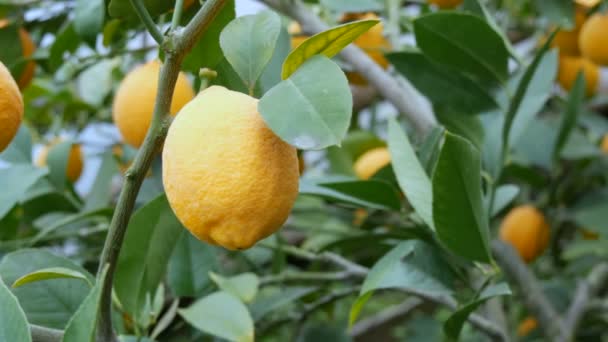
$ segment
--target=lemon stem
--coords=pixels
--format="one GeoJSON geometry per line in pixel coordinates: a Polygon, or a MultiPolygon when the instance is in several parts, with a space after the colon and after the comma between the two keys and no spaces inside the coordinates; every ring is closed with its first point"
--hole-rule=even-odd
{"type": "Polygon", "coordinates": [[[163,43],[164,37],[158,28],[145,7],[143,0],[130,0],[131,4],[135,10],[140,19],[143,23],[150,34],[159,45],[163,43]]]}

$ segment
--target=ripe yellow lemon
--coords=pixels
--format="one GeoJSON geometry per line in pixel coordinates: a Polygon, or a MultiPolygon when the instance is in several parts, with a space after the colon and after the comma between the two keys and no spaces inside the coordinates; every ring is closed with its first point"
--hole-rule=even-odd
{"type": "Polygon", "coordinates": [[[600,144],[600,148],[604,154],[608,154],[608,134],[605,134],[602,139],[600,144]]]}
{"type": "MultiPolygon", "coordinates": [[[[70,182],[75,182],[80,177],[83,167],[83,160],[82,155],[81,148],[79,144],[73,144],[70,150],[66,170],[66,176],[70,182]]],[[[57,139],[48,145],[43,148],[37,159],[36,164],[41,167],[47,165],[47,158],[51,147],[57,144],[62,141],[59,139],[57,139]]]]}
{"type": "MultiPolygon", "coordinates": [[[[138,67],[133,70],[123,79],[118,88],[115,95],[113,105],[113,119],[115,124],[126,142],[134,147],[140,147],[144,139],[150,125],[153,113],[157,91],[158,79],[161,65],[159,61],[153,61],[138,67]]],[[[182,107],[192,99],[195,95],[191,85],[184,74],[180,73],[176,83],[170,110],[170,115],[176,115],[182,107]]]]}
{"type": "Polygon", "coordinates": [[[582,55],[598,65],[608,65],[608,13],[600,13],[598,12],[591,16],[582,26],[579,37],[579,45],[582,55]]]}
{"type": "Polygon", "coordinates": [[[532,317],[528,317],[522,321],[519,325],[517,329],[517,334],[519,337],[523,337],[529,335],[532,331],[536,329],[538,325],[538,323],[536,319],[532,317]]]}
{"type": "Polygon", "coordinates": [[[379,147],[370,150],[361,155],[357,160],[354,165],[354,169],[355,173],[360,179],[367,180],[380,170],[391,162],[391,157],[389,152],[386,147],[379,147]]]}
{"type": "Polygon", "coordinates": [[[561,30],[555,35],[554,39],[551,44],[552,47],[559,49],[559,53],[564,55],[575,56],[580,55],[579,44],[579,36],[580,30],[586,19],[586,16],[583,10],[578,9],[575,13],[575,27],[571,30],[561,30]]]}
{"type": "Polygon", "coordinates": [[[24,106],[21,94],[17,84],[8,70],[2,62],[0,62],[0,152],[2,152],[10,143],[15,136],[21,123],[24,111],[24,106]]]}
{"type": "Polygon", "coordinates": [[[592,62],[582,57],[575,57],[562,55],[559,59],[558,81],[565,90],[570,91],[574,84],[579,71],[582,70],[585,76],[586,84],[586,92],[587,96],[592,96],[597,92],[599,81],[599,67],[592,62]]]}
{"type": "Polygon", "coordinates": [[[463,0],[428,0],[429,4],[433,4],[442,9],[451,9],[456,7],[461,4],[463,0]]]}
{"type": "MultiPolygon", "coordinates": [[[[36,47],[31,37],[27,31],[20,27],[19,32],[19,38],[21,43],[21,47],[22,53],[24,58],[28,58],[32,56],[36,48],[36,47]]],[[[30,83],[33,78],[35,71],[36,65],[34,61],[28,61],[23,68],[17,80],[17,83],[21,89],[26,88],[30,83]]],[[[9,21],[3,18],[0,22],[0,29],[7,26],[9,23],[9,21]]]]}
{"type": "Polygon", "coordinates": [[[537,209],[530,205],[525,205],[514,208],[510,211],[503,220],[500,226],[499,231],[500,239],[512,245],[524,261],[530,262],[543,253],[549,242],[549,226],[546,221],[544,215],[537,209]]]}
{"type": "MultiPolygon", "coordinates": [[[[379,22],[364,33],[355,40],[354,43],[365,52],[379,65],[386,70],[389,64],[388,60],[384,57],[384,53],[389,51],[391,48],[391,43],[383,36],[383,23],[379,22]]],[[[341,21],[346,22],[354,20],[367,20],[374,19],[379,20],[378,16],[373,13],[360,14],[346,14],[341,21]]],[[[359,73],[353,72],[347,72],[346,75],[351,84],[360,85],[366,85],[367,81],[359,73]]]]}
{"type": "Polygon", "coordinates": [[[297,196],[299,175],[297,152],[295,148],[283,141],[268,128],[257,109],[258,99],[218,86],[212,86],[198,94],[196,98],[184,107],[170,127],[163,150],[163,182],[168,200],[177,217],[190,232],[201,240],[233,250],[247,249],[260,240],[277,231],[286,220],[297,196]]]}

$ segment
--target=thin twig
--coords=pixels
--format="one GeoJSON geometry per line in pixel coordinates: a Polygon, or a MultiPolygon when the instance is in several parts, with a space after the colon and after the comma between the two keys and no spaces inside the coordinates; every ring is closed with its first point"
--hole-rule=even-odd
{"type": "Polygon", "coordinates": [[[140,19],[150,34],[160,46],[163,43],[164,37],[160,31],[151,17],[144,4],[142,0],[130,0],[132,6],[135,10],[140,19]]]}
{"type": "MultiPolygon", "coordinates": [[[[341,51],[341,56],[346,61],[372,85],[384,98],[390,102],[409,120],[419,133],[424,134],[430,131],[437,123],[432,108],[426,99],[405,79],[397,80],[375,62],[361,49],[352,44],[341,51]]],[[[330,28],[319,17],[310,11],[298,0],[257,0],[299,22],[304,32],[314,34],[324,31],[330,28]]]]}
{"type": "Polygon", "coordinates": [[[563,335],[563,322],[543,292],[535,276],[511,246],[499,240],[495,240],[492,244],[492,249],[497,260],[505,274],[511,281],[514,284],[519,287],[525,305],[532,315],[536,318],[543,333],[547,339],[552,341],[563,335]]]}
{"type": "Polygon", "coordinates": [[[171,30],[175,30],[179,25],[179,24],[183,10],[183,8],[184,0],[176,0],[176,3],[174,9],[173,15],[172,17],[171,30]]]}

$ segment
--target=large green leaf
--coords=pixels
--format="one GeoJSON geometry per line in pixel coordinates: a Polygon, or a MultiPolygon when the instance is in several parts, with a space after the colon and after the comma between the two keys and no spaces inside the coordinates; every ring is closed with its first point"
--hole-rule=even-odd
{"type": "Polygon", "coordinates": [[[85,200],[83,211],[90,211],[106,207],[109,205],[112,199],[112,179],[117,173],[119,169],[116,160],[111,151],[105,151],[101,157],[101,164],[95,177],[95,180],[85,200]]]}
{"type": "Polygon", "coordinates": [[[77,0],[75,9],[74,10],[74,29],[79,35],[93,47],[95,47],[97,36],[102,32],[105,15],[105,5],[104,0],[77,0]]]}
{"type": "MultiPolygon", "coordinates": [[[[115,18],[126,20],[133,22],[140,20],[132,5],[130,0],[109,0],[108,11],[110,15],[115,18]]],[[[152,17],[155,17],[170,10],[173,6],[175,2],[174,0],[170,1],[164,0],[143,0],[144,5],[152,17]]]]}
{"type": "Polygon", "coordinates": [[[399,185],[416,212],[429,227],[434,228],[432,209],[433,197],[431,182],[423,167],[417,157],[411,145],[407,136],[396,121],[394,119],[389,122],[389,136],[388,140],[390,153],[395,174],[399,185]]]}
{"type": "Polygon", "coordinates": [[[288,287],[286,288],[276,289],[270,295],[263,292],[260,293],[250,307],[253,318],[257,321],[260,320],[272,312],[290,304],[294,304],[299,299],[316,291],[316,287],[288,287]]]}
{"type": "Polygon", "coordinates": [[[78,271],[71,269],[63,267],[52,267],[48,268],[44,268],[27,274],[17,279],[12,285],[13,289],[30,283],[47,280],[54,279],[66,279],[64,278],[79,279],[84,281],[91,286],[90,280],[87,276],[78,271]]]}
{"type": "MultiPolygon", "coordinates": [[[[18,288],[12,289],[13,294],[17,297],[30,323],[58,329],[63,329],[89,292],[89,285],[82,281],[73,279],[54,279],[27,284],[18,288]]],[[[43,268],[56,267],[61,267],[70,269],[86,275],[90,279],[94,279],[86,270],[67,259],[42,250],[30,249],[24,249],[5,255],[0,263],[0,275],[6,283],[11,284],[22,276],[43,268]]]]}
{"type": "Polygon", "coordinates": [[[223,54],[220,45],[220,34],[226,25],[235,18],[235,5],[234,0],[227,0],[226,3],[206,30],[202,36],[196,43],[192,49],[185,58],[182,67],[187,70],[197,74],[202,67],[214,68],[223,60],[223,54]]]}
{"type": "Polygon", "coordinates": [[[498,296],[505,296],[512,295],[509,286],[505,283],[500,283],[488,287],[481,292],[476,298],[459,309],[450,316],[444,325],[444,331],[449,338],[455,341],[459,339],[460,332],[469,315],[475,311],[479,306],[489,299],[498,296]]]}
{"type": "Polygon", "coordinates": [[[0,218],[4,217],[22,197],[26,190],[47,173],[46,170],[36,168],[28,164],[20,164],[18,165],[13,165],[7,168],[0,169],[0,190],[0,218]]]}
{"type": "Polygon", "coordinates": [[[175,216],[163,194],[136,211],[130,221],[118,261],[114,284],[115,293],[126,311],[136,318],[145,303],[146,295],[153,295],[164,277],[171,254],[183,228],[175,216]]]}
{"type": "Polygon", "coordinates": [[[229,293],[246,303],[250,303],[255,297],[258,291],[259,285],[259,279],[255,273],[244,273],[230,277],[224,277],[216,273],[210,272],[210,277],[222,291],[229,293]]]}
{"type": "Polygon", "coordinates": [[[224,53],[225,57],[239,75],[248,88],[250,94],[253,94],[253,90],[257,81],[272,57],[281,29],[281,19],[277,14],[271,11],[264,11],[254,15],[249,15],[237,18],[230,22],[223,30],[220,36],[220,45],[224,53]]]}
{"type": "Polygon", "coordinates": [[[216,256],[218,251],[216,247],[207,244],[200,241],[187,231],[185,229],[180,235],[169,261],[167,276],[168,285],[174,295],[178,297],[197,297],[203,294],[204,290],[210,286],[209,272],[216,269],[218,262],[216,256]]]}
{"type": "Polygon", "coordinates": [[[9,68],[14,79],[18,79],[22,71],[23,67],[21,62],[23,57],[22,48],[19,33],[19,26],[14,23],[8,23],[10,24],[0,28],[0,44],[4,46],[12,48],[0,49],[0,61],[8,68],[9,68]]]}
{"type": "Polygon", "coordinates": [[[291,49],[291,40],[288,31],[283,27],[281,27],[280,33],[275,46],[274,52],[268,64],[259,79],[260,90],[262,95],[276,85],[282,81],[281,76],[282,66],[291,49]]]}
{"type": "Polygon", "coordinates": [[[185,309],[178,310],[179,314],[184,318],[184,320],[196,328],[215,336],[234,342],[254,342],[254,328],[253,321],[246,306],[235,297],[225,292],[216,292],[200,299],[189,307],[185,309]]]}
{"type": "Polygon", "coordinates": [[[340,25],[315,35],[307,39],[303,42],[290,53],[283,64],[282,78],[286,79],[292,75],[295,71],[309,59],[316,55],[320,54],[330,58],[334,56],[338,53],[345,47],[380,21],[373,19],[371,20],[361,20],[340,25]]]}
{"type": "Polygon", "coordinates": [[[314,182],[311,180],[301,180],[300,185],[299,192],[303,194],[319,196],[330,200],[358,206],[366,207],[384,210],[397,210],[401,207],[397,192],[391,185],[383,181],[372,180],[364,181],[355,180],[335,181],[327,181],[321,180],[314,182]]]}
{"type": "Polygon", "coordinates": [[[57,71],[63,64],[66,52],[74,52],[80,44],[80,38],[75,30],[72,22],[67,22],[57,34],[50,49],[49,54],[48,64],[53,72],[57,71]]]}
{"type": "Polygon", "coordinates": [[[31,154],[32,148],[32,143],[31,134],[28,127],[25,125],[21,125],[16,135],[13,139],[11,143],[0,155],[0,159],[8,162],[17,164],[24,163],[29,164],[32,160],[31,154]]]}
{"type": "Polygon", "coordinates": [[[437,234],[446,247],[455,253],[474,261],[491,262],[489,247],[489,227],[485,207],[482,200],[481,185],[481,165],[479,153],[468,141],[450,133],[446,133],[445,141],[437,163],[432,183],[433,191],[433,217],[437,234]]]}
{"type": "Polygon", "coordinates": [[[17,299],[3,282],[2,277],[0,277],[0,323],[0,341],[10,342],[11,341],[30,342],[32,341],[28,324],[24,311],[21,308],[17,299]]]}
{"type": "Polygon", "coordinates": [[[571,132],[575,128],[578,114],[582,109],[582,105],[585,98],[586,84],[584,73],[580,70],[569,95],[567,108],[562,118],[558,135],[555,144],[553,153],[554,159],[557,159],[562,149],[566,144],[571,132]]]}
{"type": "Polygon", "coordinates": [[[466,114],[475,114],[498,106],[491,93],[484,87],[477,82],[468,77],[440,64],[433,62],[422,54],[417,52],[400,52],[396,53],[392,53],[387,56],[392,65],[402,74],[421,92],[428,97],[435,109],[449,109],[450,111],[459,112],[466,114]]]}
{"type": "Polygon", "coordinates": [[[445,11],[441,11],[419,17],[414,22],[414,30],[417,43],[419,47],[427,57],[439,63],[473,75],[483,80],[502,82],[506,81],[508,74],[508,63],[509,53],[500,35],[484,20],[472,14],[445,11]]]}
{"type": "Polygon", "coordinates": [[[91,290],[78,309],[67,324],[62,341],[65,342],[94,342],[96,327],[99,311],[102,289],[105,278],[107,274],[108,267],[107,264],[94,287],[91,290]]]}
{"type": "Polygon", "coordinates": [[[580,226],[600,233],[604,236],[608,236],[608,222],[606,219],[606,212],[608,209],[608,202],[602,201],[601,202],[591,203],[584,206],[580,205],[574,212],[574,221],[580,226]]]}
{"type": "Polygon", "coordinates": [[[471,142],[476,148],[481,149],[484,139],[484,129],[479,116],[466,115],[466,113],[453,112],[449,110],[439,110],[435,112],[437,119],[448,131],[465,138],[471,142]]]}
{"type": "Polygon", "coordinates": [[[320,149],[333,145],[339,145],[346,134],[351,119],[352,109],[352,97],[346,77],[339,66],[326,57],[322,56],[314,56],[304,63],[294,74],[271,89],[263,96],[258,105],[258,109],[268,126],[283,140],[301,149],[320,149]]]}
{"type": "Polygon", "coordinates": [[[59,193],[66,189],[68,163],[71,150],[73,143],[71,140],[65,140],[53,145],[49,148],[46,160],[46,164],[49,170],[49,179],[59,193]]]}

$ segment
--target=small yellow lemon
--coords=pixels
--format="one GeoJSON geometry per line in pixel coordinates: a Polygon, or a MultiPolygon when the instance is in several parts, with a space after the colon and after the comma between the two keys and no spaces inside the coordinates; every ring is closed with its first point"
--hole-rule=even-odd
{"type": "Polygon", "coordinates": [[[538,323],[536,319],[532,317],[527,317],[520,323],[517,329],[517,334],[519,337],[523,337],[529,335],[532,331],[536,329],[538,325],[538,323]]]}
{"type": "Polygon", "coordinates": [[[168,200],[177,217],[190,232],[201,240],[233,250],[247,249],[260,240],[277,231],[286,220],[298,194],[298,161],[296,149],[282,140],[269,129],[257,109],[258,99],[218,86],[212,86],[198,94],[196,98],[184,107],[169,129],[163,151],[163,182],[168,200]]]}
{"type": "MultiPolygon", "coordinates": [[[[73,144],[70,150],[66,170],[66,176],[70,182],[75,182],[80,177],[83,167],[83,160],[82,155],[81,148],[79,144],[73,144]]],[[[36,164],[41,167],[47,165],[47,159],[50,148],[57,144],[61,142],[61,139],[56,139],[48,145],[43,148],[36,161],[36,164]]]]}
{"type": "Polygon", "coordinates": [[[8,70],[2,62],[0,62],[0,152],[2,152],[10,143],[15,136],[21,123],[24,111],[24,106],[22,97],[17,84],[8,70]]]}
{"type": "Polygon", "coordinates": [[[596,64],[603,65],[608,65],[608,13],[595,13],[582,26],[579,37],[579,45],[582,55],[596,64]]]}
{"type": "Polygon", "coordinates": [[[544,215],[537,209],[529,204],[512,209],[505,217],[500,226],[499,231],[500,239],[512,245],[524,261],[530,262],[543,253],[549,242],[549,226],[546,221],[544,215]]]}
{"type": "Polygon", "coordinates": [[[442,9],[451,9],[456,7],[461,4],[463,0],[429,0],[428,2],[429,4],[433,4],[442,9]]]}
{"type": "MultiPolygon", "coordinates": [[[[134,69],[123,79],[118,88],[115,95],[113,105],[113,120],[120,132],[126,142],[136,148],[141,146],[150,125],[152,119],[157,91],[158,80],[161,63],[155,60],[134,69]]],[[[194,90],[184,74],[180,73],[176,83],[170,110],[170,115],[176,115],[183,106],[194,97],[194,90]]]]}
{"type": "Polygon", "coordinates": [[[379,147],[370,150],[362,154],[357,160],[354,165],[354,169],[355,173],[360,179],[367,180],[380,170],[391,162],[391,157],[389,152],[386,147],[379,147]]]}
{"type": "Polygon", "coordinates": [[[599,80],[599,67],[592,62],[584,58],[578,57],[566,56],[562,55],[559,59],[558,81],[565,90],[570,91],[574,84],[579,71],[582,70],[585,76],[586,84],[586,92],[587,96],[592,96],[597,92],[599,80]]]}
{"type": "MultiPolygon", "coordinates": [[[[22,53],[24,58],[28,58],[32,56],[36,48],[36,47],[31,37],[25,29],[21,28],[19,30],[19,38],[21,43],[21,47],[22,53]]],[[[34,61],[28,61],[25,65],[18,78],[17,83],[21,89],[26,88],[30,83],[34,76],[35,70],[36,65],[34,61]]],[[[9,23],[9,21],[3,18],[0,22],[0,28],[6,27],[9,23]]]]}

